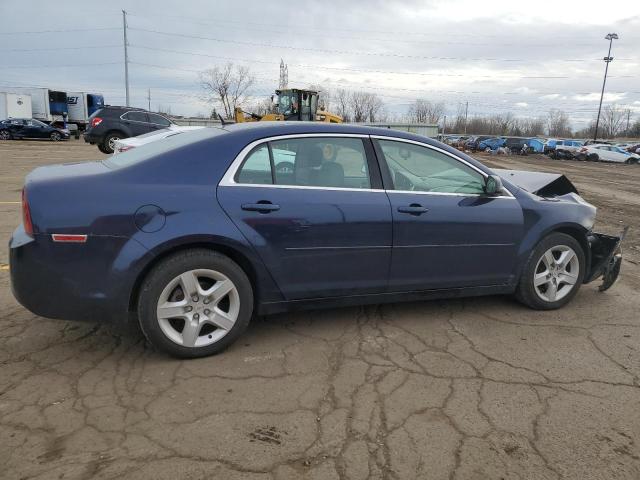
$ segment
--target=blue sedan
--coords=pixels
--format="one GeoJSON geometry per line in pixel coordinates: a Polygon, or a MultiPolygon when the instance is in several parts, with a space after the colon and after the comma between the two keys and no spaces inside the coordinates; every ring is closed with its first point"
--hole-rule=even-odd
{"type": "Polygon", "coordinates": [[[602,290],[612,285],[620,271],[620,237],[592,233],[596,209],[579,197],[572,183],[562,175],[490,169],[459,151],[425,137],[391,130],[345,125],[268,122],[202,129],[159,141],[101,161],[41,167],[28,174],[23,192],[23,221],[10,240],[11,282],[16,299],[35,314],[52,318],[107,321],[137,321],[151,344],[178,357],[199,357],[219,352],[238,338],[254,316],[298,309],[493,294],[514,294],[523,304],[536,309],[556,309],[568,303],[582,284],[603,276],[602,290]]]}

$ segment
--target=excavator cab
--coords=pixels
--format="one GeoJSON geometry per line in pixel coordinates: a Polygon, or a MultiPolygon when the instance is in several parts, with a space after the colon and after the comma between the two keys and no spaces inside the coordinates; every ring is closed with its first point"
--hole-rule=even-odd
{"type": "Polygon", "coordinates": [[[275,90],[275,96],[272,96],[273,108],[272,112],[260,115],[245,112],[239,107],[235,108],[234,115],[236,123],[259,121],[313,121],[333,123],[342,123],[342,117],[318,108],[318,100],[319,96],[318,91],[298,89],[286,89],[275,90]]]}
{"type": "Polygon", "coordinates": [[[284,120],[299,121],[315,121],[318,104],[318,92],[310,90],[290,89],[284,89],[280,90],[276,90],[277,100],[277,112],[284,116],[284,120]]]}

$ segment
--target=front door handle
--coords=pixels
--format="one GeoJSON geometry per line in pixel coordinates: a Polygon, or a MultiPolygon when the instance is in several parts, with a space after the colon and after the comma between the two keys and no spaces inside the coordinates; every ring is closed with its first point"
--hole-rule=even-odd
{"type": "Polygon", "coordinates": [[[243,204],[241,206],[242,210],[249,211],[256,211],[262,213],[267,213],[279,210],[281,206],[265,201],[261,201],[257,203],[243,204]]]}
{"type": "Polygon", "coordinates": [[[406,213],[417,216],[422,214],[428,212],[428,209],[419,204],[414,203],[408,206],[401,206],[397,208],[398,212],[402,213],[406,213]]]}

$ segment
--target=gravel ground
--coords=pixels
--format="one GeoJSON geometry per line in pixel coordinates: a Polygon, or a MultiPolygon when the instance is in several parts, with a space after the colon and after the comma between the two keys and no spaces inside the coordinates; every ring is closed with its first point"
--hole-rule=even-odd
{"type": "MultiPolygon", "coordinates": [[[[640,281],[640,167],[550,160],[539,156],[482,159],[495,166],[567,173],[586,199],[599,207],[598,228],[616,233],[623,223],[632,225],[620,283],[602,295],[595,285],[584,286],[571,304],[558,312],[533,312],[503,296],[305,312],[257,319],[240,341],[220,356],[179,362],[149,349],[137,331],[127,332],[103,325],[48,320],[34,316],[16,303],[10,292],[6,248],[0,256],[0,479],[222,478],[275,479],[453,478],[458,479],[640,479],[640,300],[638,296],[640,281]]],[[[0,239],[5,245],[20,216],[20,191],[25,173],[38,165],[104,157],[95,148],[74,140],[62,143],[16,141],[0,143],[0,239]]]]}

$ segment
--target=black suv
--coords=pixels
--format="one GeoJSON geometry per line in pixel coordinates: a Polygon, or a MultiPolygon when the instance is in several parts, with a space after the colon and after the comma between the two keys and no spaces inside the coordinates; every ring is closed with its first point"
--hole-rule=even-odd
{"type": "Polygon", "coordinates": [[[117,106],[105,106],[91,115],[84,137],[86,142],[97,145],[100,151],[108,154],[113,153],[114,144],[117,140],[140,135],[169,127],[174,124],[169,120],[161,115],[137,108],[117,106]]]}

